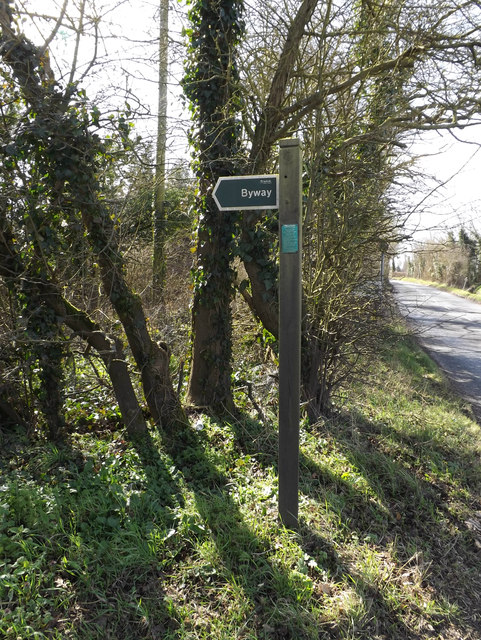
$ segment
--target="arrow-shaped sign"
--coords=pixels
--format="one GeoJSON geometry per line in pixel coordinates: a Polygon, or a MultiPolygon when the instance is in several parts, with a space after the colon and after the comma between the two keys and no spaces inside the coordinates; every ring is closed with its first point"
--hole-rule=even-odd
{"type": "Polygon", "coordinates": [[[213,191],[213,197],[220,211],[238,210],[273,209],[278,209],[278,175],[255,175],[253,176],[237,176],[221,177],[218,179],[213,191]]]}

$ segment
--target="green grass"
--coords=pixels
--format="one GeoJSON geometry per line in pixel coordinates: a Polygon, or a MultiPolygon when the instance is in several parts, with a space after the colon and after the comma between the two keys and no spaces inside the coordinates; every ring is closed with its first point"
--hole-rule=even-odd
{"type": "Polygon", "coordinates": [[[193,427],[164,441],[154,430],[149,441],[140,445],[127,441],[122,430],[73,434],[68,447],[28,441],[19,433],[3,433],[0,454],[0,637],[8,639],[54,639],[271,640],[357,639],[422,640],[481,639],[479,541],[466,523],[481,510],[481,431],[464,406],[446,390],[443,379],[430,360],[401,332],[392,332],[376,361],[366,365],[366,379],[345,390],[334,416],[315,425],[302,427],[300,467],[300,527],[295,533],[278,525],[277,504],[275,399],[267,394],[257,399],[266,420],[260,423],[245,394],[239,393],[237,401],[245,403],[242,415],[221,421],[202,415],[191,416],[193,427]]]}

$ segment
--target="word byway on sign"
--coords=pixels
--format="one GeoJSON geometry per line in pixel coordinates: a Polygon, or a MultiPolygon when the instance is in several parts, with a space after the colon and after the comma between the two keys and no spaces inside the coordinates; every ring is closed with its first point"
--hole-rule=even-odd
{"type": "Polygon", "coordinates": [[[241,197],[251,199],[252,197],[257,198],[265,198],[270,199],[271,195],[273,191],[265,189],[261,190],[249,190],[244,187],[241,191],[241,197]]]}
{"type": "Polygon", "coordinates": [[[278,209],[278,175],[255,175],[253,176],[237,176],[221,177],[218,179],[213,191],[213,197],[220,211],[239,210],[270,209],[278,209]]]}

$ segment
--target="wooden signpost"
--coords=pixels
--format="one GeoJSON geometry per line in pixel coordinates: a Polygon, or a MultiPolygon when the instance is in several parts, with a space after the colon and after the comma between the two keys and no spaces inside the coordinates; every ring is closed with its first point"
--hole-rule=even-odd
{"type": "Polygon", "coordinates": [[[299,428],[300,416],[300,366],[301,344],[301,291],[302,237],[301,214],[302,204],[301,151],[299,139],[286,139],[280,141],[279,176],[279,222],[280,244],[279,305],[279,459],[278,463],[279,485],[279,514],[284,525],[289,528],[296,528],[298,523],[299,428]]]}
{"type": "Polygon", "coordinates": [[[300,388],[302,244],[302,227],[301,220],[302,204],[301,147],[298,139],[292,138],[280,141],[279,164],[279,175],[245,176],[220,177],[214,187],[213,196],[219,210],[268,209],[279,208],[280,273],[279,278],[279,453],[278,464],[279,486],[279,513],[281,520],[286,527],[294,529],[298,524],[300,388]]]}

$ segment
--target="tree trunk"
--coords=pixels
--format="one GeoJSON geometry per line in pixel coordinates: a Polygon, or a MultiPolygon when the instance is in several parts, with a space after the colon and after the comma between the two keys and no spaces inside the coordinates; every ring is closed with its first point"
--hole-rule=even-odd
{"type": "Polygon", "coordinates": [[[231,344],[232,334],[231,305],[234,275],[230,265],[230,251],[231,238],[220,232],[222,215],[217,209],[215,204],[210,197],[210,216],[218,221],[212,226],[220,231],[216,234],[209,234],[206,229],[200,229],[197,248],[197,266],[200,272],[210,274],[203,287],[195,291],[192,318],[194,340],[192,354],[192,365],[188,388],[188,402],[199,407],[211,408],[217,411],[234,408],[231,387],[231,344]]]}
{"type": "Polygon", "coordinates": [[[262,323],[263,327],[277,339],[279,334],[278,307],[278,268],[274,261],[269,259],[271,257],[270,236],[266,233],[261,237],[257,236],[252,227],[258,219],[258,212],[245,212],[242,219],[241,238],[241,244],[251,247],[248,253],[248,259],[244,260],[243,264],[248,276],[250,284],[250,292],[249,296],[244,296],[251,310],[257,319],[262,323]]]}
{"type": "Polygon", "coordinates": [[[73,306],[60,295],[51,284],[45,286],[47,298],[54,307],[59,316],[70,329],[86,340],[88,344],[96,350],[103,361],[108,372],[124,423],[130,436],[135,437],[147,434],[147,426],[133,388],[127,364],[120,340],[110,337],[102,331],[98,325],[90,319],[87,314],[73,306]]]}
{"type": "Polygon", "coordinates": [[[145,315],[139,297],[132,292],[125,281],[123,260],[118,247],[114,222],[101,197],[97,176],[98,170],[96,156],[102,149],[98,138],[90,134],[86,117],[76,106],[72,109],[70,104],[74,88],[70,87],[62,94],[53,82],[44,82],[43,62],[37,49],[21,35],[15,34],[12,28],[12,16],[0,2],[0,25],[2,29],[0,40],[0,51],[5,61],[11,68],[25,99],[33,107],[36,128],[32,127],[34,137],[35,130],[44,129],[50,134],[48,148],[39,150],[38,161],[44,164],[44,174],[50,182],[50,198],[81,212],[90,244],[99,264],[104,291],[109,298],[124,328],[132,353],[141,374],[145,397],[153,418],[163,428],[173,428],[180,420],[185,421],[185,416],[171,382],[169,367],[169,353],[167,348],[154,342],[148,332],[145,315]]]}
{"type": "Polygon", "coordinates": [[[238,93],[238,75],[235,56],[235,50],[243,29],[241,17],[242,3],[238,0],[195,0],[191,5],[192,37],[184,86],[195,116],[195,130],[191,137],[197,152],[195,167],[199,183],[197,205],[199,224],[192,324],[193,330],[193,355],[188,396],[189,401],[196,405],[216,410],[233,407],[231,383],[231,342],[232,334],[231,303],[233,295],[234,274],[232,268],[237,217],[235,212],[222,213],[218,210],[211,193],[218,177],[234,175],[240,170],[240,133],[237,115],[240,108],[238,93]]]}
{"type": "MultiPolygon", "coordinates": [[[[167,429],[174,427],[178,421],[185,421],[185,417],[172,384],[169,368],[170,354],[166,345],[154,342],[148,331],[144,311],[139,297],[130,290],[125,281],[123,273],[124,267],[122,258],[113,242],[115,232],[107,211],[103,209],[97,201],[92,208],[85,205],[82,209],[82,215],[91,239],[91,243],[100,267],[103,286],[111,301],[123,326],[135,361],[140,371],[144,395],[154,421],[160,426],[167,429]]],[[[81,191],[75,195],[79,207],[85,200],[81,191]]]]}
{"type": "Polygon", "coordinates": [[[76,308],[63,297],[54,283],[45,281],[31,275],[16,251],[4,215],[0,211],[0,274],[14,287],[22,277],[29,283],[29,289],[35,294],[35,298],[49,307],[61,321],[75,333],[86,340],[88,344],[96,350],[106,366],[123,419],[130,436],[137,437],[147,433],[147,426],[144,419],[134,391],[120,341],[108,337],[100,328],[86,313],[76,308]]]}
{"type": "Polygon", "coordinates": [[[323,357],[318,340],[315,336],[303,331],[302,338],[301,394],[309,422],[313,424],[319,420],[321,416],[325,415],[329,406],[330,396],[330,390],[327,384],[327,380],[325,375],[321,375],[321,371],[323,364],[323,357]]]}
{"type": "Polygon", "coordinates": [[[153,304],[163,302],[166,271],[165,258],[166,209],[165,196],[167,123],[167,94],[168,72],[168,17],[169,13],[168,0],[160,0],[159,61],[157,135],[156,160],[154,184],[153,244],[152,283],[153,304]]]}

